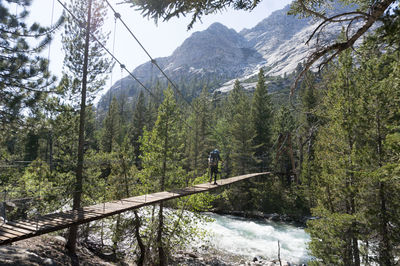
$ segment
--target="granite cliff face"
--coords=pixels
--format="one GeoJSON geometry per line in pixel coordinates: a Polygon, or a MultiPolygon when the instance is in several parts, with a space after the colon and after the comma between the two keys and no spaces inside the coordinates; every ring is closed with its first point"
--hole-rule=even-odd
{"type": "MultiPolygon", "coordinates": [[[[280,76],[292,73],[300,62],[304,61],[310,51],[305,42],[316,26],[311,19],[300,19],[287,15],[289,5],[283,9],[274,12],[251,29],[244,29],[239,33],[219,23],[212,24],[207,30],[194,33],[175,50],[171,56],[155,59],[160,66],[175,83],[179,84],[184,83],[188,84],[194,80],[200,80],[214,90],[229,91],[235,79],[245,80],[257,74],[261,66],[265,68],[267,75],[280,76]]],[[[165,80],[159,71],[150,61],[133,70],[133,74],[145,84],[150,86],[155,84],[156,80],[165,80]]],[[[141,88],[133,79],[128,77],[116,82],[110,89],[114,95],[123,95],[127,97],[134,97],[141,88]]],[[[99,106],[106,101],[107,93],[100,102],[99,106]]],[[[331,29],[336,32],[339,26],[331,29]]],[[[202,86],[198,86],[200,91],[202,86]]]]}
{"type": "Polygon", "coordinates": [[[183,44],[178,48],[174,52],[168,59],[168,64],[165,69],[171,72],[178,70],[183,66],[192,72],[196,71],[200,73],[209,71],[212,72],[229,73],[229,75],[240,75],[246,67],[256,64],[262,60],[262,56],[254,49],[249,44],[245,38],[234,30],[230,29],[219,23],[214,23],[205,31],[193,33],[191,37],[185,40],[183,44]]]}

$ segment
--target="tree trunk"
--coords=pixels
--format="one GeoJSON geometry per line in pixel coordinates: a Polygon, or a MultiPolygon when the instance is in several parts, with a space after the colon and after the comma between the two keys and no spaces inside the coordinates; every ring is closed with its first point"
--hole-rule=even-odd
{"type": "MultiPolygon", "coordinates": [[[[163,266],[167,264],[166,262],[166,258],[164,249],[162,241],[163,225],[163,202],[160,203],[159,212],[159,220],[157,236],[158,249],[159,257],[159,262],[160,266],[163,266]]],[[[165,125],[166,124],[164,143],[164,147],[163,162],[161,176],[161,182],[160,186],[161,192],[165,190],[166,168],[167,157],[168,143],[168,119],[167,117],[165,125]]]]}
{"type": "Polygon", "coordinates": [[[388,225],[387,210],[386,205],[385,190],[385,186],[384,182],[380,182],[379,191],[380,204],[381,220],[380,232],[382,239],[379,246],[380,259],[379,259],[383,266],[384,265],[392,265],[391,254],[391,247],[389,238],[388,225]]]}
{"type": "Polygon", "coordinates": [[[121,238],[121,214],[118,214],[117,216],[116,225],[114,233],[113,242],[113,252],[115,256],[117,255],[118,243],[120,242],[121,238]]]}
{"type": "Polygon", "coordinates": [[[292,172],[294,176],[294,180],[296,184],[299,184],[295,164],[294,156],[292,144],[291,133],[287,133],[288,135],[289,152],[291,162],[292,172]]]}
{"type": "Polygon", "coordinates": [[[146,252],[146,248],[144,244],[143,243],[140,233],[140,226],[141,226],[140,222],[140,218],[136,210],[134,210],[135,220],[135,236],[138,243],[138,245],[140,249],[140,254],[139,258],[137,262],[137,265],[140,266],[144,265],[144,263],[146,252]]]}
{"type": "MultiPolygon", "coordinates": [[[[76,210],[81,207],[82,183],[83,183],[83,171],[84,149],[84,140],[85,118],[86,97],[87,77],[88,62],[89,44],[90,30],[91,12],[92,0],[88,0],[88,13],[86,33],[85,40],[85,46],[83,68],[82,88],[81,95],[81,99],[80,120],[79,129],[78,152],[78,158],[76,172],[76,181],[74,194],[73,199],[73,209],[76,210]]],[[[75,254],[78,228],[78,225],[72,225],[69,230],[68,241],[66,247],[70,253],[75,254]]]]}
{"type": "MultiPolygon", "coordinates": [[[[380,211],[380,232],[382,239],[379,245],[379,260],[382,265],[392,265],[392,260],[391,255],[392,251],[389,237],[388,226],[389,223],[386,203],[385,190],[385,185],[383,181],[379,181],[379,189],[380,211]]],[[[381,120],[379,114],[376,115],[377,129],[377,146],[379,158],[379,167],[382,167],[383,163],[383,148],[382,146],[383,138],[381,130],[381,120]]]]}
{"type": "MultiPolygon", "coordinates": [[[[194,154],[194,166],[195,174],[197,174],[198,166],[198,161],[199,149],[198,145],[199,147],[199,135],[198,129],[197,122],[196,120],[195,127],[195,137],[194,154]]],[[[196,118],[197,120],[197,117],[196,118]]]]}
{"type": "Polygon", "coordinates": [[[159,258],[159,265],[162,266],[166,265],[165,251],[164,250],[162,241],[163,225],[163,202],[161,202],[159,208],[159,221],[157,235],[158,250],[159,258]]]}
{"type": "Polygon", "coordinates": [[[53,162],[53,135],[52,131],[50,131],[49,136],[49,160],[50,172],[52,173],[54,169],[53,162]]]}

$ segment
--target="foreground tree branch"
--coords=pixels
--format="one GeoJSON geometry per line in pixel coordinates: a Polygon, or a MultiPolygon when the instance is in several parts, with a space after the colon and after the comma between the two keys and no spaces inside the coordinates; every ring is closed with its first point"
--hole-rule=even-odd
{"type": "MultiPolygon", "coordinates": [[[[353,46],[358,39],[369,30],[374,23],[379,19],[390,6],[392,4],[396,2],[396,0],[383,0],[370,7],[370,14],[367,16],[363,16],[365,17],[363,25],[351,36],[346,38],[348,39],[343,42],[337,42],[331,45],[322,48],[312,53],[305,64],[304,68],[301,72],[297,77],[291,88],[291,96],[293,94],[299,83],[299,82],[305,74],[318,60],[327,55],[331,54],[328,58],[321,63],[320,66],[325,65],[335,58],[339,54],[343,51],[353,46]]],[[[318,13],[320,18],[324,17],[324,20],[317,28],[313,33],[307,43],[312,39],[316,31],[325,24],[332,20],[332,18],[328,18],[318,13]]],[[[317,15],[315,12],[305,7],[304,11],[310,13],[308,14],[317,15]]],[[[349,28],[353,21],[353,19],[348,26],[346,31],[346,35],[349,36],[349,28]]],[[[303,3],[303,0],[299,0],[299,3],[303,3]]]]}

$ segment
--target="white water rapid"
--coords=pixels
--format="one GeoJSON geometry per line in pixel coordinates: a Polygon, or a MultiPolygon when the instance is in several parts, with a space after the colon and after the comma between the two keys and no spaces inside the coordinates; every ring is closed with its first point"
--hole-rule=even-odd
{"type": "Polygon", "coordinates": [[[263,257],[268,260],[278,259],[278,239],[280,243],[280,255],[282,259],[296,264],[305,263],[311,259],[306,249],[307,243],[310,239],[309,235],[301,228],[289,224],[255,220],[242,218],[226,215],[219,215],[212,213],[205,214],[215,220],[206,224],[207,230],[211,232],[210,241],[216,249],[243,256],[251,259],[257,256],[263,257]]]}

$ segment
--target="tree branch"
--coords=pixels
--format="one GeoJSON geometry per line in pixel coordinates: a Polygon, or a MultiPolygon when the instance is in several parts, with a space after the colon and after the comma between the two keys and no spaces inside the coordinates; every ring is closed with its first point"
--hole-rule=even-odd
{"type": "Polygon", "coordinates": [[[316,29],[313,32],[309,38],[306,42],[306,45],[308,45],[311,40],[319,29],[321,29],[322,26],[327,23],[330,22],[338,23],[348,21],[352,21],[356,19],[364,17],[368,18],[369,16],[368,14],[361,12],[348,12],[340,14],[334,16],[330,18],[325,19],[322,23],[320,23],[316,29]],[[357,16],[353,18],[345,19],[341,20],[337,20],[335,19],[343,16],[354,15],[360,15],[361,13],[361,16],[357,16]]]}
{"type": "Polygon", "coordinates": [[[324,20],[328,20],[328,18],[322,14],[313,10],[309,8],[305,5],[304,0],[298,0],[297,2],[299,3],[301,7],[304,12],[319,18],[324,20]]]}
{"type": "MultiPolygon", "coordinates": [[[[296,79],[291,87],[290,95],[292,96],[299,83],[300,80],[304,75],[311,67],[317,61],[329,53],[334,52],[334,54],[324,61],[321,65],[325,65],[330,62],[333,58],[348,48],[352,47],[357,40],[370,29],[373,24],[382,16],[387,9],[392,3],[396,2],[396,0],[383,0],[375,5],[373,9],[371,9],[371,13],[365,21],[364,25],[357,30],[353,35],[344,42],[338,42],[328,46],[320,50],[315,51],[308,59],[303,69],[296,79]]],[[[299,0],[299,3],[309,12],[325,20],[329,19],[317,12],[307,9],[303,2],[305,0],[299,0]]]]}

